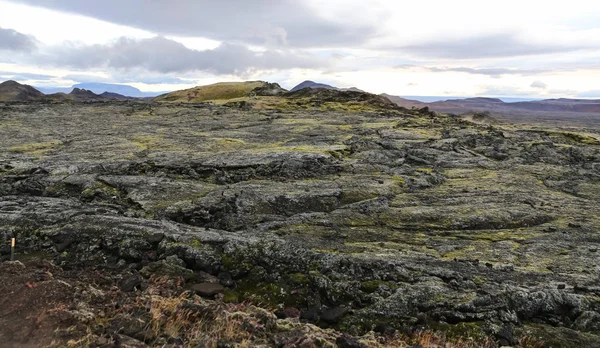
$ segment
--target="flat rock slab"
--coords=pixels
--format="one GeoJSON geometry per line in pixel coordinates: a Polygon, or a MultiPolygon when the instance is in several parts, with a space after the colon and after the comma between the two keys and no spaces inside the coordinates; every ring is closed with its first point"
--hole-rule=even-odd
{"type": "Polygon", "coordinates": [[[350,311],[346,308],[337,306],[326,311],[321,315],[321,319],[322,319],[327,322],[331,323],[335,323],[342,319],[344,315],[345,315],[350,311]]]}
{"type": "Polygon", "coordinates": [[[191,288],[194,292],[200,296],[205,297],[212,297],[216,295],[216,294],[223,293],[224,289],[224,287],[219,284],[213,283],[200,283],[196,284],[194,284],[191,288]]]}
{"type": "Polygon", "coordinates": [[[138,275],[133,275],[123,279],[120,285],[121,290],[125,292],[131,292],[138,288],[142,285],[142,278],[138,275]]]}

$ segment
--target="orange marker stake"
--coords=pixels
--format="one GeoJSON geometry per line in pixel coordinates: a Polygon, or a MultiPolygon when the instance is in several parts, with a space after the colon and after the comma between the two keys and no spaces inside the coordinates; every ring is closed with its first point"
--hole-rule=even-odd
{"type": "Polygon", "coordinates": [[[15,251],[16,238],[12,238],[11,243],[11,261],[14,261],[15,251]]]}

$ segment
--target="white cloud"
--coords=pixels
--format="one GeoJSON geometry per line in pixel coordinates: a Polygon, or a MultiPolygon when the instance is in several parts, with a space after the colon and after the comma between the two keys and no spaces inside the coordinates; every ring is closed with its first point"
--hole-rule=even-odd
{"type": "Polygon", "coordinates": [[[100,78],[110,81],[135,84],[142,89],[169,86],[174,88],[226,79],[265,79],[277,81],[288,87],[309,79],[344,87],[355,86],[367,91],[417,95],[474,95],[489,92],[551,97],[559,93],[593,96],[600,74],[600,3],[583,0],[572,0],[567,7],[563,2],[535,0],[527,1],[506,0],[500,4],[472,0],[404,2],[389,0],[360,1],[356,0],[307,1],[303,2],[288,0],[255,2],[243,0],[221,1],[179,0],[175,3],[139,0],[82,1],[78,0],[0,0],[0,26],[24,35],[17,40],[4,40],[0,31],[0,46],[25,53],[2,55],[0,65],[11,66],[2,70],[24,79],[50,75],[44,83],[70,83],[72,78],[100,78]],[[559,91],[546,86],[561,86],[559,91]]]}

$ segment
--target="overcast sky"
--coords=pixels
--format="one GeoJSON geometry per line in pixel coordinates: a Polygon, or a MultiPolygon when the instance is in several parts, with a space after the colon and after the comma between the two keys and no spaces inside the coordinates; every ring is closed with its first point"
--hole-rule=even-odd
{"type": "Polygon", "coordinates": [[[0,0],[0,80],[13,79],[36,86],[68,86],[81,82],[127,83],[146,91],[165,91],[222,81],[251,80],[268,80],[289,88],[308,79],[344,87],[355,86],[370,92],[403,95],[538,97],[575,97],[600,98],[600,2],[585,0],[558,1],[506,0],[500,2],[470,1],[323,0],[229,0],[213,1],[191,0],[19,0],[0,0]]]}

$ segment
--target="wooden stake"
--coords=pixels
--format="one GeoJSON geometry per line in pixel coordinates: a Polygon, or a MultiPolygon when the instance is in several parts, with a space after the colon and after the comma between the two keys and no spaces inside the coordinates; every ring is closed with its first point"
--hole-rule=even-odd
{"type": "Polygon", "coordinates": [[[11,256],[10,260],[13,261],[14,261],[15,254],[15,250],[16,238],[12,238],[11,243],[11,256]]]}

